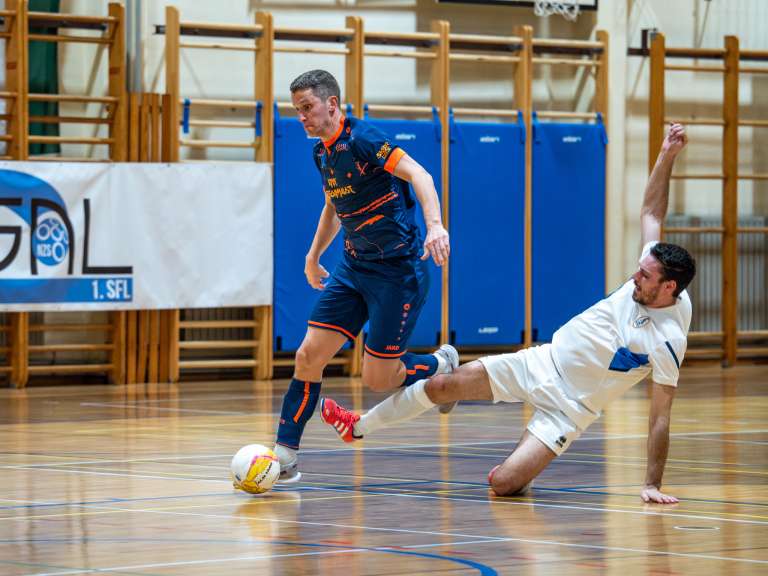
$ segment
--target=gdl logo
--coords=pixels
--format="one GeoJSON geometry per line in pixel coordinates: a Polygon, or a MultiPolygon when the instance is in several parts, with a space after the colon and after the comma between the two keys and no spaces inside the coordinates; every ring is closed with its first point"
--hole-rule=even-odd
{"type": "MultiPolygon", "coordinates": [[[[74,274],[75,258],[77,249],[75,231],[64,201],[57,191],[47,182],[30,174],[9,170],[0,170],[0,208],[5,207],[18,216],[29,226],[30,235],[29,250],[29,269],[23,275],[39,276],[39,264],[48,267],[66,266],[66,274],[70,277],[74,274]]],[[[46,284],[40,284],[44,280],[15,279],[0,279],[0,284],[5,288],[6,298],[0,297],[0,302],[76,302],[109,300],[114,301],[132,301],[132,283],[130,278],[67,278],[45,278],[46,284]],[[34,295],[35,290],[44,294],[34,295]]],[[[91,208],[90,199],[84,199],[83,204],[84,235],[81,274],[95,276],[132,275],[132,266],[99,266],[91,264],[89,258],[91,218],[91,208]]],[[[5,256],[0,259],[0,272],[10,267],[22,255],[23,226],[7,226],[0,223],[0,248],[10,246],[5,256]],[[3,241],[2,236],[11,236],[11,241],[3,241]]]]}

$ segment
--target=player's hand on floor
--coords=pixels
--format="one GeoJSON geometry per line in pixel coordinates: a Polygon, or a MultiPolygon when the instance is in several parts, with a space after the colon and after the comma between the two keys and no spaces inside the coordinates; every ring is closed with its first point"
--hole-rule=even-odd
{"type": "Polygon", "coordinates": [[[424,252],[421,259],[426,260],[431,256],[437,265],[440,266],[447,262],[450,252],[450,247],[449,236],[443,225],[434,225],[427,228],[427,235],[424,244],[424,252]]]}
{"type": "Polygon", "coordinates": [[[648,503],[652,502],[664,504],[669,504],[678,503],[678,499],[676,497],[662,493],[659,489],[654,486],[645,486],[641,492],[641,497],[644,502],[648,503]]]}
{"type": "Polygon", "coordinates": [[[323,290],[325,287],[323,280],[329,277],[329,273],[327,271],[317,260],[313,260],[308,258],[305,262],[305,267],[304,272],[308,282],[313,289],[323,290]]]}

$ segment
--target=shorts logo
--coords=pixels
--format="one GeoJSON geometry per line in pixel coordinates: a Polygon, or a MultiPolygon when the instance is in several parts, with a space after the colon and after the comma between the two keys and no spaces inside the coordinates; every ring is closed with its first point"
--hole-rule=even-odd
{"type": "Polygon", "coordinates": [[[556,444],[562,448],[563,446],[564,448],[566,441],[567,443],[567,439],[565,436],[561,436],[556,440],[556,444]]]}
{"type": "Polygon", "coordinates": [[[641,328],[648,324],[650,321],[650,317],[648,316],[640,316],[633,321],[632,326],[635,328],[641,328]]]}
{"type": "Polygon", "coordinates": [[[399,345],[387,345],[385,348],[385,350],[390,351],[399,351],[400,347],[399,345]]]}

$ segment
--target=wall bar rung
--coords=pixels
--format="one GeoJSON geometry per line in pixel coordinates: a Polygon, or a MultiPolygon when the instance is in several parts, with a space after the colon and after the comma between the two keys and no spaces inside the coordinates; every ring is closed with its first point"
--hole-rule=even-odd
{"type": "Polygon", "coordinates": [[[214,140],[207,141],[205,140],[191,140],[181,139],[179,144],[186,147],[195,148],[253,148],[259,145],[259,141],[244,142],[236,141],[214,140]]]}
{"type": "Polygon", "coordinates": [[[69,102],[103,103],[117,103],[118,99],[115,97],[96,97],[81,95],[49,94],[44,94],[37,93],[33,94],[29,94],[27,98],[31,101],[46,101],[69,102]]]}
{"type": "Polygon", "coordinates": [[[737,227],[737,233],[752,234],[764,234],[768,233],[768,227],[737,227]]]}
{"type": "Polygon", "coordinates": [[[470,54],[450,54],[448,58],[452,61],[460,61],[482,63],[516,64],[520,62],[520,57],[514,56],[481,55],[470,54]]]}
{"type": "Polygon", "coordinates": [[[189,42],[185,43],[180,43],[179,48],[196,49],[203,49],[220,50],[237,51],[256,52],[257,50],[256,46],[250,45],[223,44],[215,43],[196,43],[189,42]]]}
{"type": "Polygon", "coordinates": [[[560,118],[567,119],[578,119],[589,120],[597,118],[597,114],[593,112],[580,112],[558,111],[536,111],[537,117],[544,119],[556,119],[560,118]]]}
{"type": "Polygon", "coordinates": [[[743,67],[739,66],[739,74],[768,74],[768,67],[743,67]]]}
{"type": "Polygon", "coordinates": [[[709,233],[717,233],[722,234],[724,231],[724,227],[665,227],[664,230],[665,233],[702,233],[700,234],[709,233]]]}
{"type": "Polygon", "coordinates": [[[540,64],[559,65],[579,67],[599,67],[602,63],[596,60],[583,60],[559,58],[544,58],[536,57],[531,59],[534,64],[540,64]]]}
{"type": "Polygon", "coordinates": [[[70,365],[66,364],[62,364],[58,365],[33,365],[28,367],[29,374],[68,373],[95,372],[111,372],[114,368],[112,364],[74,364],[70,365]]]}
{"type": "MultiPolygon", "coordinates": [[[[201,99],[193,98],[189,100],[191,105],[198,106],[233,108],[254,109],[257,107],[258,103],[254,101],[221,100],[209,99],[201,99]]],[[[180,99],[179,103],[184,105],[184,99],[180,99]]]]}
{"type": "Polygon", "coordinates": [[[399,33],[377,32],[365,31],[365,44],[409,46],[422,47],[433,47],[439,42],[440,36],[436,33],[399,33]]]}
{"type": "Polygon", "coordinates": [[[110,16],[102,17],[94,16],[76,15],[65,13],[37,12],[28,12],[27,16],[30,21],[36,21],[37,26],[44,27],[39,21],[50,22],[57,24],[52,27],[64,27],[68,25],[79,24],[96,24],[100,25],[113,24],[117,23],[118,19],[110,16]]]}
{"type": "Polygon", "coordinates": [[[196,120],[190,120],[188,124],[193,127],[197,126],[202,127],[211,127],[234,128],[255,128],[255,122],[222,121],[196,120]]]}
{"type": "Polygon", "coordinates": [[[768,173],[764,174],[761,174],[757,173],[759,174],[750,174],[738,175],[738,179],[743,180],[768,180],[768,173]]]}
{"type": "Polygon", "coordinates": [[[710,72],[721,73],[725,72],[725,66],[708,66],[686,65],[666,65],[664,70],[671,71],[681,71],[704,72],[710,72]]]}
{"type": "Polygon", "coordinates": [[[276,53],[305,53],[310,54],[333,55],[347,55],[351,52],[345,48],[317,48],[286,46],[275,46],[274,51],[276,53]]]}
{"type": "Polygon", "coordinates": [[[672,174],[670,179],[687,180],[722,180],[726,177],[722,174],[672,174]]]}
{"type": "Polygon", "coordinates": [[[433,60],[437,58],[436,54],[432,52],[415,52],[395,51],[373,50],[364,50],[364,56],[369,57],[397,57],[417,59],[431,59],[433,60]]]}
{"type": "Polygon", "coordinates": [[[27,140],[31,143],[58,144],[68,143],[73,144],[105,145],[109,145],[115,142],[114,138],[81,137],[57,136],[29,136],[27,140]]]}
{"type": "Polygon", "coordinates": [[[47,124],[69,123],[90,124],[112,124],[114,121],[108,118],[71,117],[65,116],[36,116],[34,115],[29,117],[29,121],[31,122],[47,124]]]}
{"type": "Polygon", "coordinates": [[[418,113],[431,114],[434,108],[430,106],[408,105],[396,105],[374,104],[368,105],[368,110],[372,112],[397,113],[418,113]]]}
{"type": "Polygon", "coordinates": [[[181,329],[220,329],[253,328],[258,324],[253,320],[217,320],[213,321],[182,321],[178,324],[181,329]]]}
{"type": "Polygon", "coordinates": [[[676,118],[665,118],[664,121],[666,123],[680,123],[686,125],[722,126],[726,123],[723,119],[711,118],[702,118],[698,119],[694,118],[690,119],[676,118]]]}
{"type": "Polygon", "coordinates": [[[451,108],[455,115],[482,116],[512,117],[518,117],[518,110],[510,110],[483,108],[451,108]]]}
{"type": "Polygon", "coordinates": [[[113,349],[115,345],[111,344],[57,344],[35,345],[29,345],[28,350],[32,353],[70,352],[88,351],[86,352],[109,351],[113,349]]]}
{"type": "Polygon", "coordinates": [[[768,127],[768,120],[739,120],[738,126],[743,127],[741,126],[749,127],[768,127]]]}
{"type": "Polygon", "coordinates": [[[111,44],[112,40],[108,38],[100,37],[74,36],[64,35],[28,34],[29,41],[58,42],[87,43],[94,44],[111,44]]]}
{"type": "Polygon", "coordinates": [[[325,29],[303,29],[280,27],[274,27],[274,36],[275,40],[286,40],[295,41],[318,42],[345,43],[353,38],[355,33],[354,30],[348,28],[331,30],[325,29]]]}

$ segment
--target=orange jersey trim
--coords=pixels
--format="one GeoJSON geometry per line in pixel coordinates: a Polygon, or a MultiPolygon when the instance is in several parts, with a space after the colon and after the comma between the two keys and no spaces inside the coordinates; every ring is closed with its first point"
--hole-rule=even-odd
{"type": "Polygon", "coordinates": [[[356,232],[368,225],[371,225],[380,220],[384,218],[384,215],[378,214],[368,219],[359,225],[354,229],[356,232]]]}
{"type": "Polygon", "coordinates": [[[342,114],[340,124],[338,129],[330,139],[326,141],[324,139],[323,143],[326,149],[328,149],[335,143],[342,133],[344,128],[345,122],[345,118],[342,114]]]}
{"type": "Polygon", "coordinates": [[[365,351],[376,357],[385,358],[398,358],[406,354],[407,350],[398,353],[390,354],[381,353],[374,351],[366,345],[364,346],[365,351]]]}
{"type": "Polygon", "coordinates": [[[355,340],[355,336],[345,329],[341,327],[335,325],[322,323],[314,321],[308,321],[308,325],[324,329],[327,329],[339,332],[346,336],[351,340],[355,340]]]}
{"type": "Polygon", "coordinates": [[[405,155],[405,151],[401,148],[395,148],[390,154],[384,166],[384,170],[392,174],[400,160],[405,155]]]}
{"type": "Polygon", "coordinates": [[[308,402],[310,394],[310,382],[304,382],[304,394],[302,402],[296,414],[294,416],[292,421],[297,422],[303,412],[308,402]]]}
{"type": "Polygon", "coordinates": [[[358,215],[362,213],[374,210],[394,199],[398,198],[398,194],[395,192],[390,192],[385,195],[378,198],[366,206],[352,213],[339,214],[340,218],[347,218],[353,216],[358,215]]]}

